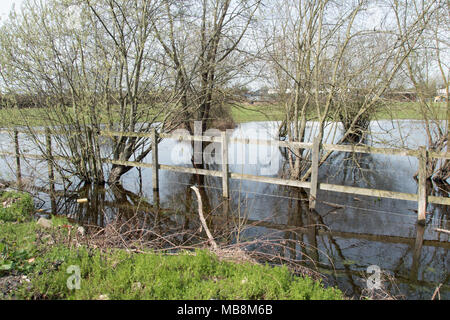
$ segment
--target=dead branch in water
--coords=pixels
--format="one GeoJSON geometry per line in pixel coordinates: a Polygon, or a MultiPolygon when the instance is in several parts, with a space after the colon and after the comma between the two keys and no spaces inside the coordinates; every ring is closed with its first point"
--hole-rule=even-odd
{"type": "Polygon", "coordinates": [[[442,285],[443,284],[438,284],[440,285],[436,288],[432,297],[431,300],[434,300],[436,296],[437,294],[440,301],[440,289],[442,285]]]}
{"type": "Polygon", "coordinates": [[[218,248],[217,244],[214,239],[206,223],[206,221],[203,214],[203,208],[201,196],[199,191],[197,187],[195,186],[191,186],[191,190],[192,188],[195,192],[198,200],[198,208],[200,220],[205,231],[208,237],[208,238],[212,245],[214,250],[217,250],[218,248]]]}
{"type": "Polygon", "coordinates": [[[450,230],[443,229],[437,228],[435,228],[434,231],[442,233],[450,234],[450,230]]]}

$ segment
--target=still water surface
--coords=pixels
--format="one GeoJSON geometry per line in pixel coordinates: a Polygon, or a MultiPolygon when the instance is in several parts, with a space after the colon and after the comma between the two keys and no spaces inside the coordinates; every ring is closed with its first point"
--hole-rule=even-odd
{"type": "MultiPolygon", "coordinates": [[[[407,298],[430,299],[436,287],[441,284],[441,298],[450,300],[449,257],[450,241],[448,235],[435,232],[435,228],[450,229],[449,207],[437,205],[428,205],[427,223],[425,229],[416,225],[416,202],[376,198],[331,192],[319,191],[316,210],[311,212],[307,205],[307,194],[302,190],[269,184],[237,180],[230,180],[231,198],[226,204],[221,198],[221,178],[205,177],[203,194],[206,211],[215,216],[223,215],[223,208],[227,209],[228,214],[247,218],[253,225],[246,228],[239,237],[246,240],[255,238],[280,239],[294,239],[306,244],[306,248],[299,246],[275,253],[289,257],[304,260],[306,265],[318,268],[326,275],[329,284],[338,285],[346,294],[359,296],[367,286],[367,266],[377,265],[385,274],[395,276],[396,285],[384,282],[391,295],[402,295],[407,298]]],[[[122,188],[113,190],[86,186],[78,190],[75,196],[59,197],[53,204],[46,193],[40,193],[44,208],[50,211],[66,214],[81,223],[103,226],[125,211],[134,212],[139,204],[145,214],[142,198],[151,206],[154,202],[151,181],[151,169],[133,169],[122,178],[122,188]],[[76,197],[89,197],[90,203],[82,205],[76,204],[76,197]]],[[[417,193],[417,184],[413,177],[418,167],[417,159],[413,157],[382,155],[336,153],[319,169],[319,181],[349,186],[366,187],[409,193],[417,193]]],[[[286,148],[229,144],[230,172],[281,177],[286,166],[286,148]]],[[[187,216],[196,214],[196,205],[192,204],[195,197],[189,186],[199,182],[194,175],[160,170],[159,206],[164,210],[170,210],[170,219],[175,224],[187,224],[187,216]]],[[[414,149],[426,143],[423,125],[420,121],[372,121],[367,141],[369,145],[381,147],[406,147],[414,149]]],[[[165,139],[159,145],[159,163],[190,166],[191,150],[190,143],[165,139]]],[[[240,124],[232,133],[232,137],[267,139],[276,139],[278,122],[251,122],[240,124]]],[[[23,176],[35,176],[34,182],[43,186],[47,184],[44,174],[40,178],[39,172],[46,172],[46,164],[29,159],[27,164],[23,164],[23,176]]],[[[0,159],[0,168],[5,168],[0,178],[11,179],[14,166],[13,159],[0,159]]],[[[325,142],[330,143],[337,141],[341,133],[338,126],[331,124],[327,127],[325,142]]],[[[433,185],[433,194],[445,197],[449,196],[449,187],[433,185]]],[[[9,136],[3,134],[0,138],[2,151],[12,150],[9,136]]],[[[20,146],[25,153],[33,153],[33,144],[24,142],[20,146]]],[[[307,135],[314,136],[315,123],[308,123],[307,135]]],[[[208,168],[220,171],[220,164],[210,163],[208,168]]],[[[108,144],[105,140],[104,155],[109,155],[108,144]]],[[[143,161],[151,163],[151,154],[143,161]]]]}

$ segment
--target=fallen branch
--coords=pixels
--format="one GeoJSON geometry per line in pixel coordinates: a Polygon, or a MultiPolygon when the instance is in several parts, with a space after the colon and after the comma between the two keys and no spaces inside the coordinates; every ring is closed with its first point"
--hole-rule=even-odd
{"type": "Polygon", "coordinates": [[[437,294],[440,301],[440,289],[442,285],[441,283],[435,290],[433,295],[431,299],[432,300],[434,300],[436,296],[437,294]]]}
{"type": "Polygon", "coordinates": [[[197,187],[195,186],[191,186],[191,187],[195,192],[197,196],[198,201],[199,213],[200,220],[205,231],[212,245],[215,250],[218,248],[217,244],[212,236],[208,227],[206,223],[206,221],[203,215],[202,201],[201,196],[197,187]]]}
{"type": "Polygon", "coordinates": [[[345,205],[335,204],[337,203],[332,203],[324,201],[322,201],[322,203],[329,206],[337,209],[341,209],[345,208],[345,205]]]}

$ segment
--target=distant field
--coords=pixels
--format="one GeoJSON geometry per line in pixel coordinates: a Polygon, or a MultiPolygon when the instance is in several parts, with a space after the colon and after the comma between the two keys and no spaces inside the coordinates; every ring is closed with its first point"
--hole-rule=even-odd
{"type": "MultiPolygon", "coordinates": [[[[284,119],[283,110],[282,106],[274,104],[236,104],[231,106],[231,113],[235,122],[240,123],[254,121],[278,121],[284,119]]],[[[48,116],[49,110],[45,108],[35,108],[33,109],[0,109],[0,127],[5,127],[20,126],[28,124],[32,126],[42,126],[46,124],[45,120],[48,116]]],[[[399,102],[393,104],[387,108],[381,110],[376,113],[374,119],[382,120],[389,119],[422,119],[420,105],[414,102],[399,102]]],[[[446,103],[433,103],[428,113],[430,119],[438,119],[440,120],[447,119],[447,107],[446,103]]],[[[316,114],[310,114],[309,119],[314,119],[316,114]]],[[[101,121],[106,122],[106,117],[101,121]]]]}
{"type": "MultiPolygon", "coordinates": [[[[236,105],[232,106],[232,115],[234,120],[239,123],[253,121],[275,121],[284,119],[283,109],[280,105],[268,104],[261,105],[257,104],[248,104],[244,105],[236,105]]],[[[375,115],[374,120],[405,119],[423,120],[420,104],[415,102],[398,102],[392,104],[392,105],[379,111],[375,115]]],[[[447,119],[447,108],[446,103],[433,103],[427,113],[430,119],[435,119],[442,120],[447,119]]],[[[315,114],[311,114],[308,118],[312,119],[316,118],[315,114]]]]}
{"type": "MultiPolygon", "coordinates": [[[[0,109],[0,127],[4,127],[23,126],[27,125],[34,126],[45,126],[48,122],[49,117],[53,118],[57,118],[54,110],[49,110],[49,108],[41,108],[17,109],[11,108],[9,109],[0,109]]],[[[118,111],[118,106],[112,108],[111,112],[114,121],[118,121],[120,117],[120,113],[118,111]]],[[[90,122],[88,112],[82,113],[79,116],[80,121],[90,122]]],[[[107,123],[107,119],[108,119],[106,111],[100,115],[100,123],[107,123]]],[[[74,118],[74,113],[70,107],[67,114],[74,118]]],[[[156,111],[152,110],[146,118],[152,118],[156,111]]],[[[62,121],[61,124],[67,123],[67,121],[62,121]]],[[[144,108],[139,112],[145,112],[144,108]]]]}
{"type": "MultiPolygon", "coordinates": [[[[376,119],[380,120],[387,119],[414,119],[419,120],[423,119],[420,104],[415,102],[399,102],[394,104],[388,108],[380,111],[376,113],[376,119]]],[[[431,119],[435,119],[442,120],[447,119],[447,106],[445,102],[439,103],[432,103],[427,113],[431,119]]]]}
{"type": "Polygon", "coordinates": [[[234,121],[240,123],[254,121],[275,121],[284,119],[283,109],[279,105],[267,104],[253,104],[255,105],[247,104],[241,104],[237,105],[231,105],[231,111],[234,121]]]}

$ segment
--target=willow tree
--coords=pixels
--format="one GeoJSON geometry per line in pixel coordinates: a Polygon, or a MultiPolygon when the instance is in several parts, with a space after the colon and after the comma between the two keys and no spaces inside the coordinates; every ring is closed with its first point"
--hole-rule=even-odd
{"type": "MultiPolygon", "coordinates": [[[[395,3],[385,3],[391,9],[382,11],[385,15],[381,23],[369,25],[366,23],[372,2],[363,0],[338,3],[329,0],[299,1],[274,1],[270,7],[271,24],[263,24],[262,29],[266,38],[265,44],[269,43],[264,59],[272,68],[277,85],[283,95],[284,100],[287,135],[290,141],[306,142],[313,137],[305,137],[307,119],[316,119],[317,123],[312,135],[323,141],[326,122],[341,117],[344,129],[338,143],[342,143],[360,132],[368,114],[374,109],[417,42],[439,5],[434,1],[422,1],[423,5],[413,15],[406,11],[399,11],[400,15],[407,16],[404,32],[400,34],[392,17],[392,10],[396,10],[395,3]],[[407,41],[410,45],[409,50],[403,50],[402,46],[407,41]]],[[[304,180],[309,177],[311,169],[303,160],[303,150],[294,150],[290,155],[290,176],[304,180]]],[[[321,165],[332,153],[328,152],[320,158],[321,165]]]]}
{"type": "MultiPolygon", "coordinates": [[[[31,133],[42,152],[45,153],[45,147],[34,133],[34,125],[41,124],[58,132],[55,140],[59,155],[70,157],[71,166],[55,163],[62,176],[77,176],[84,182],[104,183],[106,179],[101,158],[111,156],[115,160],[126,161],[133,157],[140,162],[151,150],[151,145],[145,138],[127,137],[113,137],[108,153],[102,146],[97,133],[103,129],[133,132],[149,132],[154,124],[159,126],[161,130],[169,130],[174,126],[171,107],[172,91],[168,88],[165,69],[154,61],[159,52],[155,48],[150,22],[160,6],[158,1],[134,0],[115,1],[111,0],[89,1],[52,0],[45,2],[34,0],[27,0],[19,13],[13,13],[3,26],[0,38],[0,55],[8,91],[34,96],[37,107],[34,120],[23,116],[31,133]]],[[[108,182],[115,183],[132,167],[114,163],[109,174],[108,182]]]]}
{"type": "MultiPolygon", "coordinates": [[[[448,14],[450,7],[448,1],[442,1],[436,11],[433,17],[425,29],[413,51],[405,60],[404,71],[415,90],[420,111],[423,122],[427,140],[426,143],[429,148],[438,151],[448,151],[450,118],[449,101],[448,65],[445,60],[449,53],[450,38],[448,32],[448,27],[450,24],[450,19],[448,14]],[[442,111],[440,107],[440,103],[433,100],[436,94],[435,88],[432,88],[430,93],[431,81],[435,81],[441,82],[446,91],[447,108],[446,113],[447,119],[446,123],[440,121],[442,111]]],[[[429,178],[433,177],[437,181],[443,182],[450,178],[450,165],[449,161],[434,158],[429,160],[427,174],[429,178]]],[[[397,25],[400,34],[405,29],[406,19],[398,13],[407,10],[415,12],[421,7],[402,5],[397,3],[395,12],[397,25]]],[[[405,51],[412,50],[410,42],[406,42],[401,46],[405,51]]]]}
{"type": "Polygon", "coordinates": [[[237,76],[248,61],[243,56],[242,42],[253,22],[253,17],[260,4],[260,0],[243,1],[219,0],[220,1],[200,0],[185,2],[179,2],[163,0],[163,9],[152,21],[153,28],[162,48],[167,56],[167,62],[173,70],[173,78],[174,88],[180,95],[179,107],[184,116],[186,129],[193,132],[193,121],[201,121],[203,130],[207,129],[215,99],[220,94],[220,89],[229,84],[229,81],[237,76]]]}

